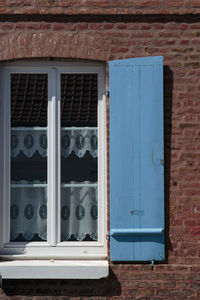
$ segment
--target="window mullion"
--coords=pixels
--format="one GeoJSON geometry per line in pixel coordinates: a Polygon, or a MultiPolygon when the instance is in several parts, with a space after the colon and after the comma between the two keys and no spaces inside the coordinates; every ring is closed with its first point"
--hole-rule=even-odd
{"type": "Polygon", "coordinates": [[[56,69],[52,69],[49,73],[48,88],[48,209],[48,240],[52,246],[56,246],[57,242],[57,235],[58,229],[57,231],[58,224],[57,220],[58,210],[58,203],[57,199],[58,195],[58,109],[56,79],[56,69]]]}
{"type": "Polygon", "coordinates": [[[56,80],[57,84],[57,127],[57,170],[58,174],[57,179],[57,219],[56,217],[57,223],[57,242],[60,242],[61,240],[61,214],[60,216],[61,208],[61,154],[60,144],[61,146],[61,86],[60,73],[57,69],[57,76],[56,80]]]}

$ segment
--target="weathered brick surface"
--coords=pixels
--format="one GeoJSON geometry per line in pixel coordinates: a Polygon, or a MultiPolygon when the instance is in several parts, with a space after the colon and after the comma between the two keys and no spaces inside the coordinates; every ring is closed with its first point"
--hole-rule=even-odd
{"type": "Polygon", "coordinates": [[[200,2],[197,0],[128,0],[81,0],[77,1],[71,0],[6,0],[0,0],[0,13],[5,14],[64,14],[68,15],[73,14],[106,14],[110,15],[117,14],[163,14],[200,14],[200,2]]]}
{"type": "MultiPolygon", "coordinates": [[[[62,22],[56,22],[54,18],[35,21],[25,21],[20,16],[18,22],[6,21],[0,21],[0,61],[24,58],[64,58],[98,60],[105,61],[133,57],[157,55],[163,55],[164,59],[165,137],[165,182],[166,248],[167,258],[164,264],[156,265],[152,272],[150,265],[140,264],[110,264],[110,277],[100,280],[47,280],[34,281],[28,280],[16,281],[12,280],[4,282],[4,289],[0,291],[0,298],[27,299],[102,299],[196,299],[200,299],[200,156],[199,152],[200,148],[200,62],[199,58],[200,50],[200,22],[197,17],[171,17],[161,16],[157,19],[145,16],[134,20],[116,18],[96,20],[89,18],[81,22],[62,19],[62,22]]],[[[30,8],[34,13],[44,9],[44,13],[48,13],[53,9],[58,9],[63,5],[64,12],[77,6],[77,12],[84,7],[85,3],[92,6],[96,1],[80,1],[78,5],[77,1],[21,1],[16,10],[16,1],[0,1],[0,8],[5,8],[9,4],[10,12],[18,12],[30,8]]],[[[156,5],[155,13],[166,5],[178,12],[200,6],[199,1],[172,1],[134,1],[134,3],[143,8],[156,5]]],[[[103,9],[105,14],[109,9],[107,1],[102,1],[99,10],[103,9]]],[[[118,14],[122,8],[122,1],[111,2],[114,10],[118,4],[118,14]]],[[[130,9],[128,5],[132,6],[133,1],[123,1],[123,5],[130,9]]]]}

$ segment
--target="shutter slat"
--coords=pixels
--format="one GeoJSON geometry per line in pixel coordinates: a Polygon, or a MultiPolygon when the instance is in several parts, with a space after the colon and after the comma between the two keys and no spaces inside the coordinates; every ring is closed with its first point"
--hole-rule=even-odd
{"type": "Polygon", "coordinates": [[[110,98],[110,204],[111,260],[125,261],[136,260],[164,260],[164,194],[163,141],[163,62],[162,57],[152,57],[150,58],[140,58],[109,62],[110,98]]]}

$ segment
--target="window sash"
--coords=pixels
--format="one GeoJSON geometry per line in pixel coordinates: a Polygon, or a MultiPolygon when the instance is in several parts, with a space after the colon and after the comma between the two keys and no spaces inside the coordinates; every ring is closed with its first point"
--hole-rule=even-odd
{"type": "MultiPolygon", "coordinates": [[[[105,139],[106,135],[105,126],[105,100],[104,89],[105,83],[104,72],[104,68],[100,67],[80,67],[76,66],[51,68],[47,67],[39,68],[14,68],[6,67],[3,78],[4,84],[4,161],[4,227],[3,241],[4,249],[8,250],[14,248],[26,247],[31,252],[30,248],[43,247],[45,248],[53,246],[55,254],[55,248],[65,249],[63,250],[57,250],[58,256],[64,250],[66,254],[66,247],[71,254],[72,247],[79,248],[84,247],[85,251],[83,254],[90,253],[90,247],[101,247],[101,253],[105,253],[106,241],[105,237],[106,227],[106,156],[106,147],[105,139]],[[48,145],[48,172],[47,170],[48,193],[47,206],[48,204],[47,227],[47,242],[32,242],[26,243],[9,242],[10,236],[10,148],[10,73],[46,73],[48,76],[48,127],[47,131],[48,145]],[[68,241],[64,242],[60,242],[61,238],[61,221],[60,210],[61,202],[60,195],[61,185],[60,170],[61,166],[60,143],[61,132],[60,115],[60,100],[61,102],[60,75],[63,73],[98,73],[98,139],[99,143],[98,148],[98,212],[98,242],[72,242],[68,241]],[[58,198],[58,202],[53,200],[58,198]]],[[[53,252],[50,249],[49,253],[53,252]]]]}

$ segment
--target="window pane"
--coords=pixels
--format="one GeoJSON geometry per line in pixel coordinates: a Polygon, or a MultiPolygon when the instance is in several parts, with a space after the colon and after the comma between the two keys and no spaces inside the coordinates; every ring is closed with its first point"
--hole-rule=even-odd
{"type": "Polygon", "coordinates": [[[10,196],[11,200],[10,215],[10,241],[14,242],[47,241],[47,74],[11,74],[11,189],[10,196]]]}
{"type": "Polygon", "coordinates": [[[98,191],[97,178],[98,144],[97,115],[97,104],[98,100],[97,85],[98,79],[96,74],[62,74],[61,77],[61,185],[61,241],[94,241],[98,240],[98,196],[97,198],[98,191]]]}

